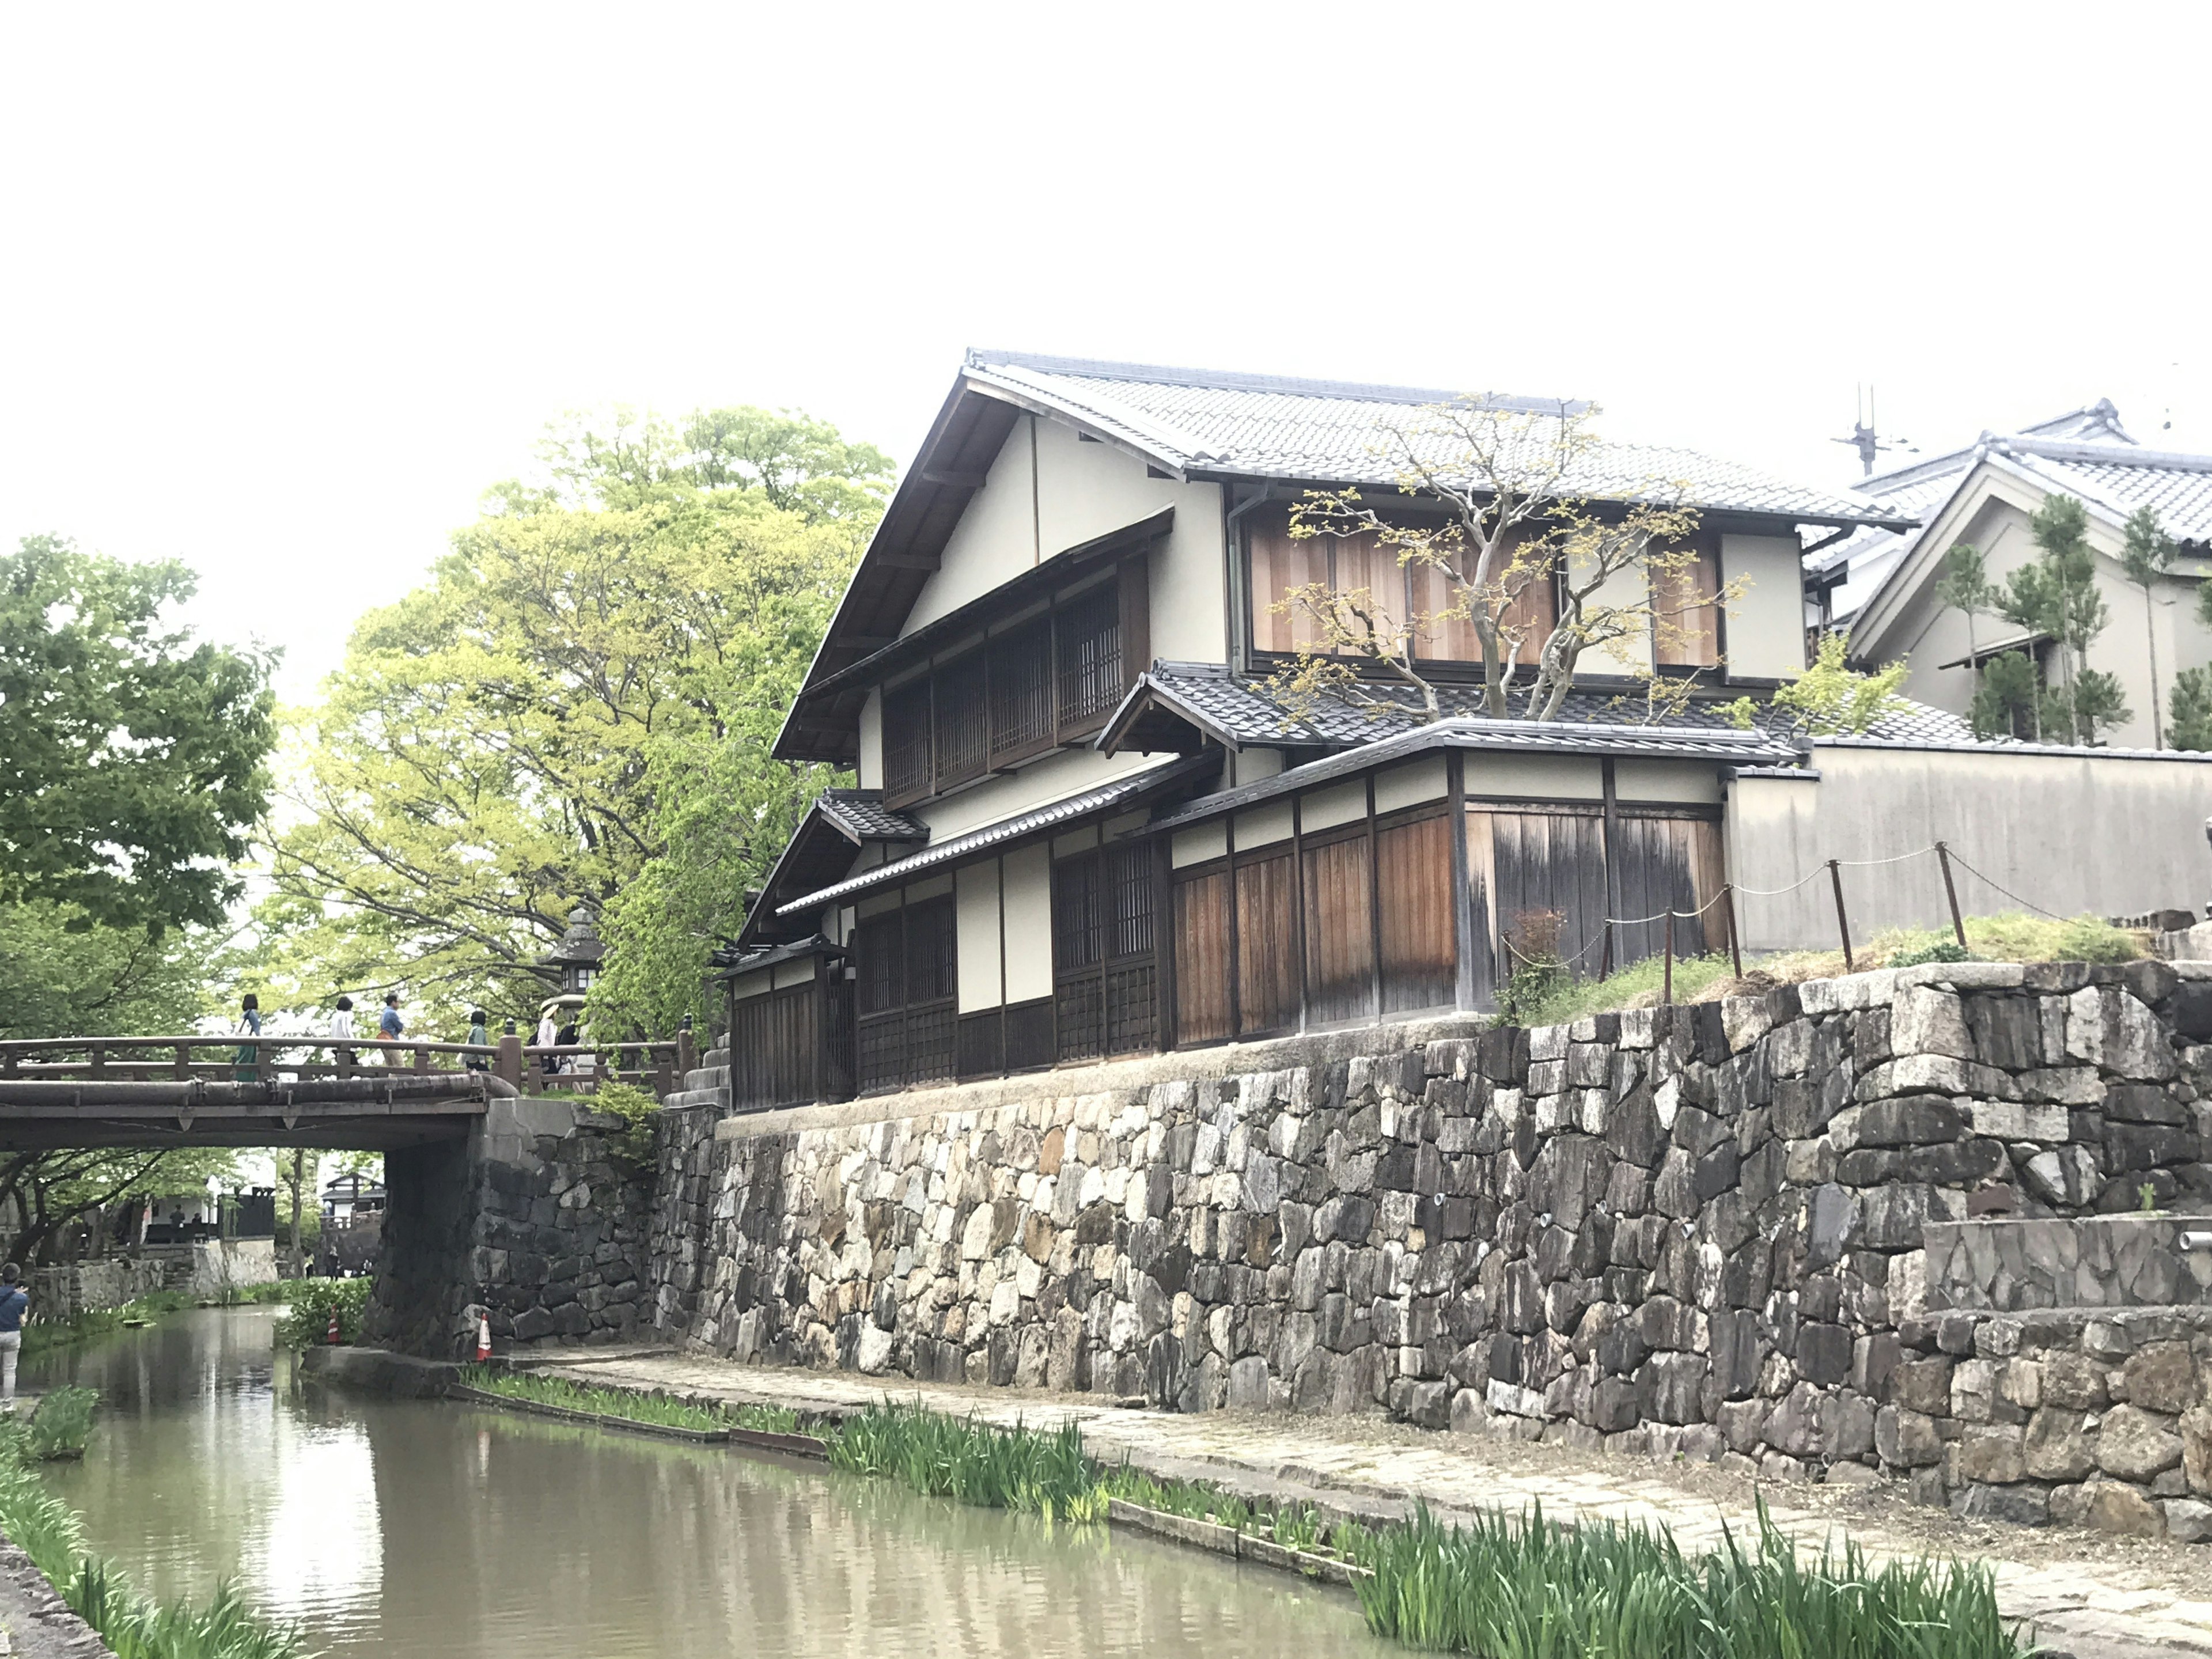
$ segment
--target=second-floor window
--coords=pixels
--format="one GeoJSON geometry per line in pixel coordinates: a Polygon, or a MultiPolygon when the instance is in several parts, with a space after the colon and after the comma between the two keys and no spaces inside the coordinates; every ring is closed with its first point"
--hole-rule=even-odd
{"type": "Polygon", "coordinates": [[[1119,579],[1107,580],[1058,602],[1048,612],[1011,626],[921,674],[883,690],[883,785],[887,805],[917,801],[1095,731],[1117,705],[1127,686],[1119,579]]]}

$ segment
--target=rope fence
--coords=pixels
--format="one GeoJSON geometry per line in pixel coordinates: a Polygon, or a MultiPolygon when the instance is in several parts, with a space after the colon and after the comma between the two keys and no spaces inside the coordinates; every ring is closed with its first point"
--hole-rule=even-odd
{"type": "Polygon", "coordinates": [[[1598,978],[1606,978],[1612,971],[1615,929],[1664,921],[1662,1004],[1671,1005],[1676,921],[1698,921],[1717,905],[1723,910],[1735,977],[1743,978],[1740,931],[1736,919],[1735,896],[1780,897],[1795,893],[1826,875],[1832,886],[1838,931],[1847,972],[1856,971],[1856,958],[1842,880],[1844,870],[1883,868],[1934,855],[1938,861],[1955,941],[1962,951],[1968,946],[1954,869],[1965,871],[2004,897],[2051,921],[2067,919],[2022,896],[1959,856],[1945,842],[1939,842],[1885,859],[1826,860],[1788,886],[1769,890],[1726,884],[1696,909],[1668,908],[1638,918],[1605,917],[1596,936],[1571,957],[1538,958],[1516,945],[1501,929],[1500,939],[1508,957],[1509,972],[1514,961],[1529,967],[1570,969],[1601,948],[1598,978]]]}

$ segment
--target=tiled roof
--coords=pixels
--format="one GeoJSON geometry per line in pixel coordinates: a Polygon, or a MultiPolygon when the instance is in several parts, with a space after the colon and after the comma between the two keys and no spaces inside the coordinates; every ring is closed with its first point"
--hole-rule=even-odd
{"type": "MultiPolygon", "coordinates": [[[[1449,466],[1462,447],[1424,410],[1456,395],[1435,390],[1291,380],[971,349],[966,363],[969,376],[1064,411],[1187,473],[1395,486],[1398,471],[1388,452],[1395,434],[1441,465],[1449,466]]],[[[1676,500],[1703,509],[1780,514],[1814,523],[1854,524],[1905,521],[1879,502],[1787,483],[1744,465],[1681,447],[1600,441],[1581,455],[1565,479],[1568,490],[1589,498],[1615,501],[1676,500]]],[[[1489,404],[1530,416],[1526,430],[1531,463],[1539,465],[1561,418],[1586,406],[1574,402],[1491,396],[1489,404]]]]}
{"type": "Polygon", "coordinates": [[[2212,457],[2041,440],[2002,438],[1990,441],[1988,447],[2057,491],[2078,496],[2094,510],[2101,507],[2118,522],[2143,506],[2155,510],[2166,531],[2179,543],[2212,544],[2212,457]]]}
{"type": "MultiPolygon", "coordinates": [[[[1926,525],[1934,519],[1966,476],[1990,453],[2087,452],[2124,469],[2168,459],[2138,448],[2109,399],[2102,400],[2003,435],[1985,430],[1972,445],[1924,459],[1852,484],[1852,492],[1926,525]]],[[[1838,620],[1848,619],[1870,602],[1889,574],[1917,543],[1921,529],[1868,527],[1825,549],[1807,561],[1808,573],[1841,582],[1832,601],[1838,620]]],[[[2056,488],[2089,498],[2087,477],[2077,482],[2049,481],[2056,488]]],[[[2168,524],[2178,538],[2185,533],[2168,524]]]]}
{"type": "MultiPolygon", "coordinates": [[[[1306,709],[1288,708],[1261,678],[1236,675],[1212,665],[1158,664],[1130,695],[1139,697],[1148,686],[1166,700],[1187,708],[1212,731],[1235,745],[1342,746],[1370,744],[1418,728],[1418,699],[1411,688],[1373,686],[1364,689],[1401,705],[1404,712],[1352,706],[1334,697],[1320,696],[1306,709]]],[[[1634,707],[1599,691],[1570,691],[1555,722],[1485,721],[1486,725],[1580,732],[1588,743],[1593,726],[1607,728],[1607,736],[1664,730],[1721,733],[1738,731],[1724,702],[1701,698],[1668,715],[1662,727],[1638,720],[1634,707]]],[[[1902,699],[1876,726],[1872,736],[1922,742],[1972,742],[1971,727],[1954,714],[1902,699]]],[[[1447,717],[1480,717],[1482,689],[1476,684],[1440,685],[1439,697],[1447,717]]],[[[1791,715],[1763,704],[1754,717],[1755,736],[1782,737],[1795,728],[1791,715]]]]}
{"type": "Polygon", "coordinates": [[[880,791],[863,789],[834,789],[823,792],[816,803],[823,816],[855,841],[927,841],[930,833],[927,825],[907,813],[883,807],[880,791]]]}
{"type": "Polygon", "coordinates": [[[1218,756],[1180,758],[1119,778],[1081,793],[957,836],[779,906],[778,915],[793,915],[873,888],[910,878],[936,866],[1069,822],[1139,805],[1179,785],[1218,775],[1218,756]]]}
{"type": "Polygon", "coordinates": [[[1274,776],[1203,797],[1159,817],[1155,827],[1166,828],[1203,821],[1290,792],[1301,790],[1415,755],[1442,749],[1703,760],[1745,768],[1771,768],[1797,759],[1802,752],[1792,741],[1765,731],[1706,726],[1693,727],[1450,718],[1405,730],[1359,748],[1290,768],[1274,776]]]}

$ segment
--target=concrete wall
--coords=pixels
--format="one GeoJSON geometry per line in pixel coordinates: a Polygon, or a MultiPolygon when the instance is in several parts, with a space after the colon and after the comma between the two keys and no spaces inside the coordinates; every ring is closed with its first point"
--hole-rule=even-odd
{"type": "MultiPolygon", "coordinates": [[[[2212,810],[2212,762],[2200,757],[2065,754],[2022,747],[1984,750],[1906,750],[1820,742],[1813,757],[1820,779],[1739,778],[1729,785],[1727,829],[1730,877],[1740,890],[1784,889],[1817,872],[1816,879],[1779,898],[1741,890],[1735,902],[1747,949],[1835,948],[1838,939],[1832,892],[1822,866],[1827,860],[1880,860],[1945,841],[1961,859],[2033,903],[2059,915],[2123,916],[2166,908],[2203,908],[2212,889],[2212,859],[2203,826],[2212,810]]],[[[1843,873],[1854,940],[1889,926],[1948,926],[1948,911],[1936,860],[1932,857],[1843,873]]],[[[1987,915],[2024,908],[1971,875],[1960,873],[1959,899],[1966,915],[1987,915]]]]}

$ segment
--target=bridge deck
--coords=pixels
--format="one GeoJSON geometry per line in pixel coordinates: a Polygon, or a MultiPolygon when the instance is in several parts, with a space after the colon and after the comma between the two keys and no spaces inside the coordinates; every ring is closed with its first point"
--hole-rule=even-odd
{"type": "Polygon", "coordinates": [[[0,1079],[0,1152],[61,1147],[303,1146],[319,1149],[379,1151],[465,1136],[495,1096],[516,1092],[503,1080],[478,1072],[257,1082],[0,1079]]]}

